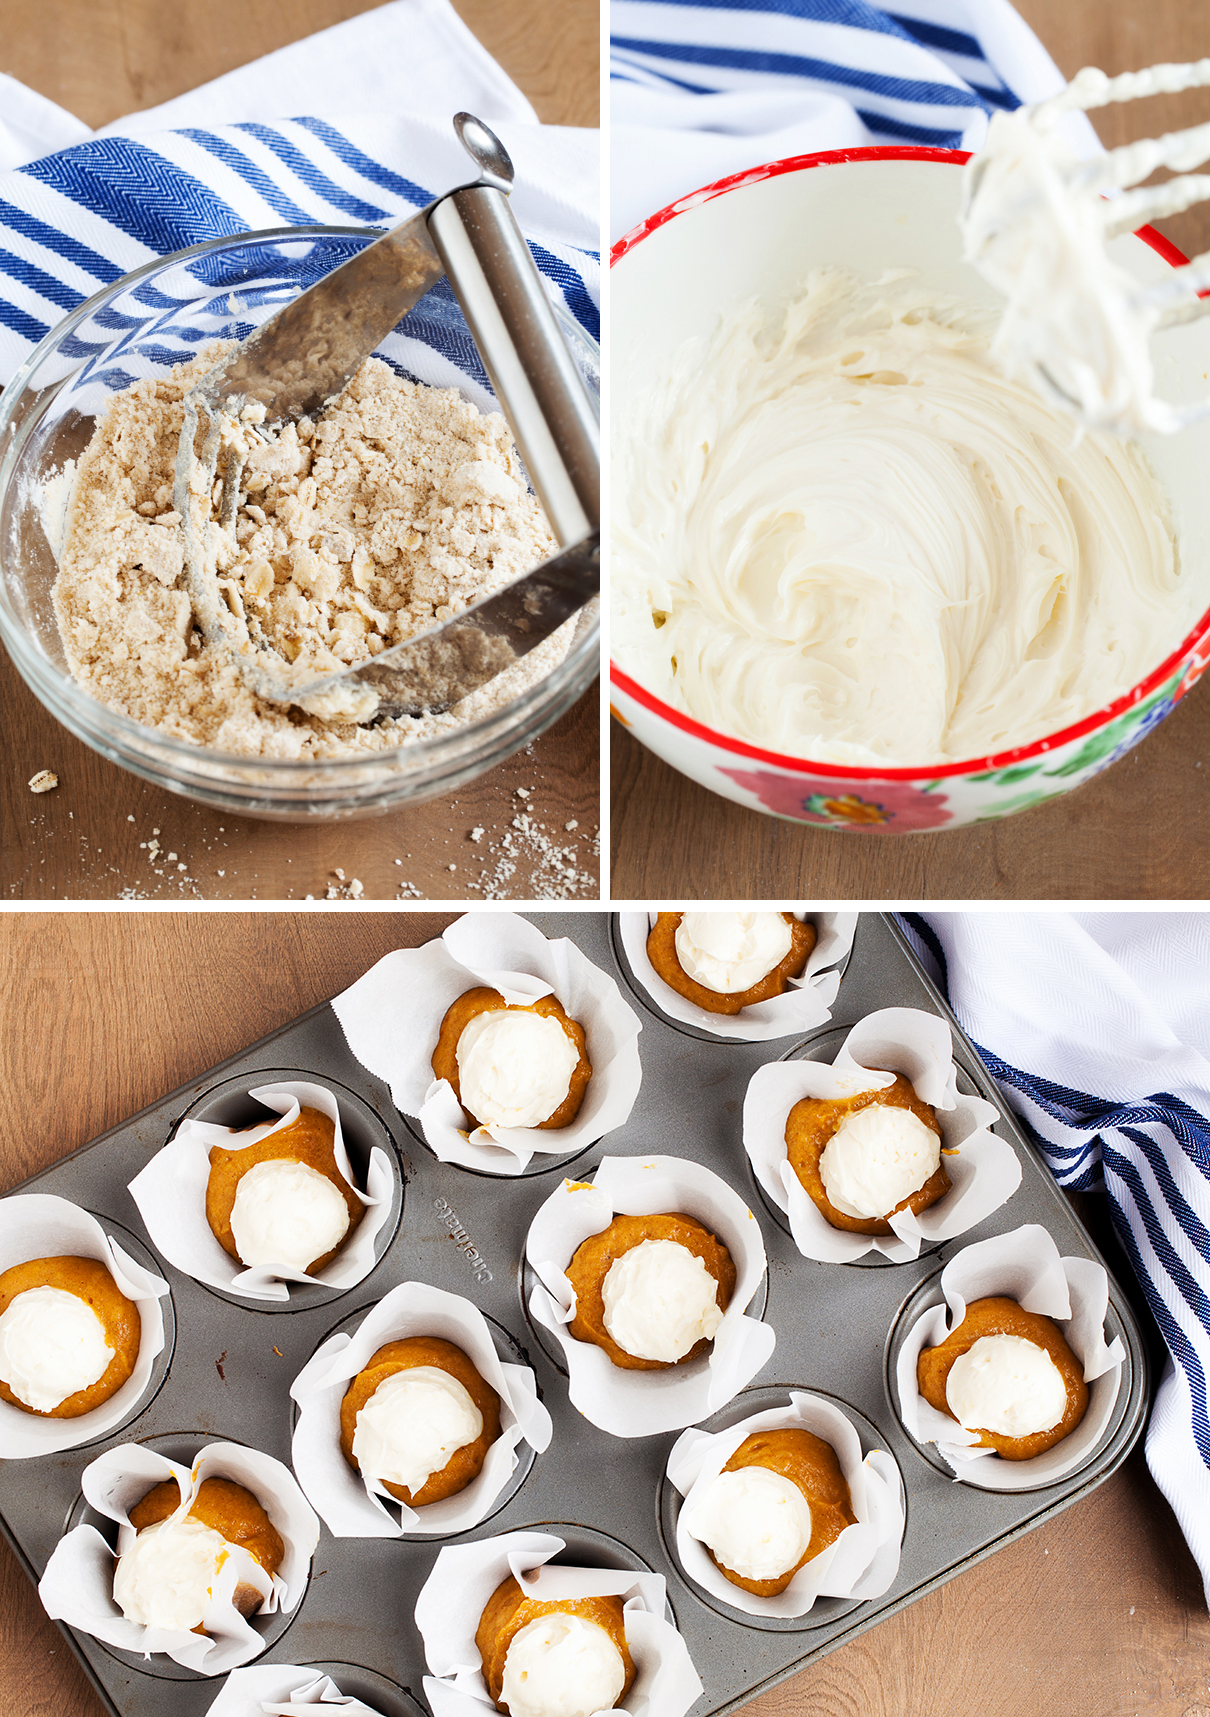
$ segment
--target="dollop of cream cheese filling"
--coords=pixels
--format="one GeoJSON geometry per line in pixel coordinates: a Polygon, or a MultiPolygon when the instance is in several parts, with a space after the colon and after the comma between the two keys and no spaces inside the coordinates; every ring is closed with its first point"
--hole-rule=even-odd
{"type": "Polygon", "coordinates": [[[992,312],[942,301],[902,274],[870,284],[837,270],[817,270],[778,318],[754,302],[726,313],[711,339],[690,341],[654,382],[621,394],[614,407],[613,640],[619,665],[665,703],[726,735],[792,756],[844,765],[917,767],[973,760],[1056,733],[1130,691],[1178,645],[1210,602],[1205,566],[1181,567],[1166,495],[1139,448],[1095,433],[1076,440],[1071,421],[1004,374],[990,352],[992,312]]]}
{"type": "Polygon", "coordinates": [[[1052,1429],[1062,1419],[1068,1397],[1062,1376],[1047,1351],[1024,1338],[1006,1333],[980,1337],[966,1353],[957,1358],[947,1378],[946,1397],[950,1409],[963,1427],[1013,1437],[1024,1437],[1052,1429]]]}
{"type": "Polygon", "coordinates": [[[714,1338],[724,1315],[717,1302],[717,1284],[700,1258],[676,1241],[644,1240],[616,1259],[605,1276],[602,1289],[605,1329],[623,1350],[637,1358],[673,1363],[685,1356],[700,1340],[714,1338]]]}
{"type": "Polygon", "coordinates": [[[433,1474],[442,1471],[456,1451],[475,1441],[483,1431],[483,1417],[462,1382],[437,1366],[417,1366],[394,1374],[380,1384],[357,1415],[352,1448],[363,1475],[403,1486],[415,1496],[433,1474]]]}
{"type": "Polygon", "coordinates": [[[792,929],[780,912],[684,912],[673,939],[677,958],[687,976],[718,994],[737,994],[750,988],[778,966],[791,949],[792,929]]]}
{"type": "Polygon", "coordinates": [[[568,1612],[550,1612],[517,1631],[506,1653],[501,1696],[512,1717],[593,1717],[596,1712],[612,1710],[625,1684],[625,1667],[620,1651],[604,1629],[583,1617],[568,1612]]]}
{"type": "Polygon", "coordinates": [[[143,1626],[190,1630],[202,1624],[218,1573],[232,1548],[219,1532],[188,1516],[161,1521],[140,1531],[131,1547],[118,1559],[114,1576],[113,1596],[127,1620],[143,1626]]]}
{"type": "Polygon", "coordinates": [[[940,1159],[941,1138],[910,1110],[892,1105],[875,1103],[845,1116],[822,1152],[819,1164],[821,1178],[830,1203],[844,1215],[861,1219],[883,1218],[923,1185],[936,1172],[940,1159]]]}
{"type": "Polygon", "coordinates": [[[349,1214],[344,1198],[334,1183],[309,1165],[290,1159],[270,1159],[254,1165],[239,1179],[230,1222],[238,1253],[245,1266],[286,1266],[301,1271],[339,1245],[349,1230],[349,1214]]]}
{"type": "Polygon", "coordinates": [[[758,1465],[721,1473],[695,1493],[685,1522],[688,1530],[712,1550],[717,1560],[727,1569],[747,1580],[766,1581],[778,1578],[800,1563],[809,1546],[812,1528],[810,1506],[799,1487],[783,1475],[758,1465]]]}
{"type": "Polygon", "coordinates": [[[46,1286],[28,1289],[16,1295],[0,1318],[0,1377],[24,1405],[43,1413],[51,1412],[71,1396],[100,1380],[116,1353],[106,1340],[104,1326],[91,1307],[75,1293],[46,1286]]]}
{"type": "Polygon", "coordinates": [[[462,1104],[481,1122],[515,1128],[534,1127],[549,1119],[568,1096],[571,1078],[579,1059],[576,1048],[556,1018],[513,1007],[477,1014],[463,1030],[455,1047],[462,1104]]]}

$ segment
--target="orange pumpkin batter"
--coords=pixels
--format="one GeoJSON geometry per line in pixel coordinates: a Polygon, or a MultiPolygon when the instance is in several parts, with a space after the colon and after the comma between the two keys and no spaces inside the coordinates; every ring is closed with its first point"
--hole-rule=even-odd
{"type": "MultiPolygon", "coordinates": [[[[273,1160],[299,1161],[327,1178],[342,1193],[349,1216],[349,1227],[340,1244],[345,1244],[364,1214],[364,1206],[337,1167],[334,1148],[336,1128],[332,1119],[316,1108],[303,1107],[295,1122],[250,1145],[232,1150],[217,1144],[209,1152],[210,1169],[206,1198],[206,1220],[225,1252],[242,1264],[230,1223],[240,1178],[258,1163],[273,1160]]],[[[325,1267],[340,1250],[339,1245],[310,1263],[305,1273],[311,1274],[325,1267]]]]}
{"type": "MultiPolygon", "coordinates": [[[[545,1129],[560,1129],[572,1124],[579,1112],[592,1071],[587,1055],[585,1032],[580,1024],[570,1018],[554,995],[547,995],[524,1007],[507,1003],[499,992],[489,987],[480,986],[465,993],[453,1003],[444,1016],[431,1062],[436,1079],[448,1081],[458,1099],[462,1101],[456,1052],[458,1043],[468,1024],[479,1014],[500,1010],[528,1012],[555,1019],[576,1049],[578,1061],[571,1075],[567,1096],[550,1116],[536,1125],[545,1129]]],[[[480,1127],[484,1122],[466,1110],[473,1127],[480,1127]]]]}
{"type": "Polygon", "coordinates": [[[727,1568],[712,1551],[708,1551],[727,1581],[761,1597],[775,1596],[786,1589],[799,1569],[827,1549],[847,1526],[856,1524],[849,1488],[833,1446],[812,1433],[800,1428],[779,1428],[756,1433],[747,1437],[722,1469],[725,1473],[759,1465],[778,1473],[797,1486],[806,1499],[811,1512],[811,1539],[801,1560],[782,1575],[766,1581],[748,1579],[727,1568]]]}
{"type": "Polygon", "coordinates": [[[691,978],[680,964],[675,945],[675,936],[683,916],[681,912],[659,913],[647,940],[647,955],[654,969],[671,988],[706,1011],[723,1015],[735,1015],[743,1008],[772,998],[786,991],[789,979],[800,977],[816,941],[814,927],[787,913],[781,914],[791,928],[791,946],[785,957],[765,976],[746,990],[730,994],[717,992],[691,978]]]}
{"type": "Polygon", "coordinates": [[[358,1415],[377,1389],[390,1376],[413,1367],[428,1366],[439,1368],[455,1378],[467,1391],[484,1420],[480,1437],[453,1453],[443,1469],[432,1474],[415,1496],[404,1485],[382,1480],[385,1490],[410,1507],[421,1507],[447,1498],[465,1489],[480,1474],[490,1446],[500,1435],[500,1398],[494,1389],[481,1377],[465,1353],[454,1344],[437,1337],[412,1337],[391,1342],[378,1349],[349,1385],[342,1402],[340,1443],[345,1459],[356,1472],[361,1469],[352,1449],[358,1415]]]}
{"type": "Polygon", "coordinates": [[[1016,1301],[1003,1297],[991,1297],[968,1304],[963,1320],[940,1346],[923,1349],[916,1364],[919,1393],[935,1408],[955,1420],[945,1395],[951,1366],[982,1337],[1003,1334],[1021,1337],[1046,1350],[1058,1370],[1066,1387],[1067,1401],[1063,1416],[1052,1429],[1017,1438],[981,1429],[978,1446],[994,1448],[1005,1460],[1028,1460],[1054,1446],[1076,1428],[1086,1412],[1089,1396],[1082,1365],[1051,1318],[1024,1310],[1016,1301]]]}
{"type": "Polygon", "coordinates": [[[855,1218],[836,1209],[828,1199],[820,1171],[820,1160],[829,1141],[847,1116],[874,1105],[906,1108],[940,1137],[935,1110],[919,1098],[909,1080],[897,1074],[893,1086],[840,1099],[802,1099],[790,1110],[785,1131],[788,1159],[802,1185],[824,1217],[835,1228],[871,1235],[892,1234],[889,1216],[908,1209],[917,1214],[940,1200],[952,1186],[943,1161],[925,1183],[881,1218],[855,1218]]]}
{"type": "Polygon", "coordinates": [[[708,1350],[712,1341],[702,1338],[681,1360],[670,1362],[640,1358],[626,1352],[614,1340],[605,1327],[603,1289],[605,1277],[616,1260],[646,1240],[676,1242],[698,1257],[718,1285],[717,1300],[720,1310],[725,1312],[736,1287],[737,1271],[728,1249],[707,1228],[680,1212],[616,1216],[606,1228],[582,1242],[565,1271],[577,1295],[576,1313],[568,1329],[573,1338],[601,1346],[615,1366],[627,1369],[666,1369],[673,1364],[684,1364],[708,1350]]]}
{"type": "Polygon", "coordinates": [[[98,1381],[66,1398],[59,1406],[44,1413],[25,1404],[0,1380],[0,1398],[25,1412],[44,1417],[73,1418],[95,1409],[115,1394],[130,1377],[137,1361],[141,1338],[141,1321],[137,1306],[120,1291],[106,1266],[100,1260],[76,1256],[61,1256],[28,1261],[0,1273],[0,1316],[19,1293],[44,1286],[70,1292],[88,1304],[102,1325],[107,1343],[114,1356],[98,1381]]]}
{"type": "MultiPolygon", "coordinates": [[[[284,1544],[258,1499],[245,1487],[225,1478],[204,1479],[187,1515],[215,1531],[229,1543],[246,1549],[271,1577],[276,1574],[284,1555],[284,1544]]],[[[169,1518],[179,1507],[183,1496],[175,1477],[152,1487],[129,1512],[129,1520],[138,1532],[169,1518]]],[[[253,1614],[263,1604],[262,1594],[250,1585],[240,1584],[234,1594],[235,1607],[245,1616],[253,1614]]],[[[206,1632],[199,1624],[193,1632],[206,1632]]]]}
{"type": "Polygon", "coordinates": [[[493,1593],[483,1611],[475,1638],[488,1691],[498,1710],[507,1713],[509,1708],[501,1699],[505,1662],[512,1640],[519,1631],[542,1616],[553,1613],[571,1613],[603,1628],[622,1656],[626,1682],[616,1704],[624,1700],[635,1679],[636,1669],[625,1642],[623,1599],[618,1596],[604,1596],[554,1602],[539,1602],[525,1595],[517,1580],[511,1574],[493,1593]]]}

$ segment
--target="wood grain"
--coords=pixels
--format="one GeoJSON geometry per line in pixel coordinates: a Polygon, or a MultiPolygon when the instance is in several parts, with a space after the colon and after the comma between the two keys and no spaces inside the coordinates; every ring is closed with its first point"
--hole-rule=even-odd
{"type": "MultiPolygon", "coordinates": [[[[366,899],[599,898],[600,753],[598,692],[594,689],[531,747],[453,794],[367,822],[301,826],[261,823],[209,811],[122,771],[77,741],[40,706],[0,651],[0,706],[6,742],[0,781],[0,899],[296,899],[346,893],[356,878],[366,899]],[[25,783],[44,767],[60,776],[58,791],[34,798],[25,783]],[[172,864],[151,862],[146,845],[154,837],[178,857],[172,864]],[[514,819],[527,813],[533,830],[514,828],[514,819]]],[[[371,9],[357,0],[177,0],[0,0],[0,67],[94,126],[159,103],[286,44],[371,9]]],[[[454,0],[457,12],[550,123],[595,127],[599,109],[599,8],[595,0],[454,0]]]]}
{"type": "MultiPolygon", "coordinates": [[[[680,776],[615,727],[611,743],[612,895],[617,898],[813,898],[864,899],[1206,898],[1210,890],[1210,691],[1204,684],[1152,735],[1113,768],[1059,801],[1008,819],[958,831],[884,838],[805,828],[732,805],[680,776]]],[[[1210,8],[1199,0],[1020,0],[1018,6],[1067,77],[1088,63],[1114,73],[1164,61],[1194,60],[1210,53],[1210,8]]],[[[1210,119],[1210,90],[1104,109],[1092,119],[1109,146],[1210,119]]],[[[1158,226],[1189,256],[1210,248],[1210,205],[1202,205],[1158,226]]]]}
{"type": "MultiPolygon", "coordinates": [[[[747,1707],[746,1717],[1133,1717],[1205,1717],[1210,1669],[1210,1624],[1197,1571],[1138,1450],[1116,1476],[1069,1511],[747,1707]]],[[[0,993],[6,997],[6,1031],[0,1038],[0,1191],[58,1159],[139,1108],[352,982],[380,955],[440,933],[448,914],[343,912],[340,916],[233,912],[0,914],[0,993]]],[[[0,1709],[11,1717],[101,1717],[103,1708],[38,1603],[34,1588],[6,1548],[0,1548],[0,1709]]]]}

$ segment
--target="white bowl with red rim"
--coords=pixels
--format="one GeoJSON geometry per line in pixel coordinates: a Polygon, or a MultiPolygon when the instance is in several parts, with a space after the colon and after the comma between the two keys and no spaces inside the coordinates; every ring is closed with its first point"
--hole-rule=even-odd
{"type": "MultiPolygon", "coordinates": [[[[721,313],[753,297],[774,305],[790,299],[810,269],[834,265],[873,279],[892,266],[912,268],[942,295],[993,304],[999,296],[962,257],[956,218],[965,153],[922,148],[874,147],[804,155],[753,168],[696,191],[653,215],[615,244],[611,256],[611,331],[615,400],[629,377],[660,373],[686,339],[711,333],[721,313]]],[[[1199,622],[1132,690],[1059,732],[990,756],[942,765],[875,769],[817,762],[765,750],[712,729],[657,697],[615,661],[610,668],[613,713],[642,743],[689,778],[744,806],[808,825],[901,834],[958,827],[1033,806],[1083,783],[1126,752],[1170,712],[1210,663],[1210,605],[1199,622]]],[[[1143,448],[1169,496],[1182,564],[1206,569],[1207,604],[1210,596],[1210,421],[1178,436],[1145,438],[1143,448]]],[[[1176,402],[1194,401],[1210,386],[1210,319],[1163,334],[1154,347],[1158,391],[1176,402]]],[[[1144,282],[1157,281],[1186,259],[1161,235],[1147,227],[1112,241],[1110,255],[1144,282]]]]}

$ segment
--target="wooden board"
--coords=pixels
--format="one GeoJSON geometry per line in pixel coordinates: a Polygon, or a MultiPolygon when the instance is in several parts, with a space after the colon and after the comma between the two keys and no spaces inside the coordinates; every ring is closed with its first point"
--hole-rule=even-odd
{"type": "MultiPolygon", "coordinates": [[[[0,900],[143,898],[172,901],[323,898],[330,887],[343,897],[356,879],[365,898],[595,898],[599,895],[599,694],[595,688],[530,748],[456,793],[367,822],[297,827],[257,822],[210,811],[148,785],[85,747],[41,707],[0,651],[0,716],[7,741],[0,779],[0,900]],[[29,794],[27,781],[46,767],[59,775],[61,787],[42,798],[29,794]],[[178,859],[154,863],[145,844],[155,837],[178,859]],[[524,813],[532,827],[513,827],[524,813]]],[[[371,9],[353,0],[195,0],[0,0],[0,67],[94,126],[160,103],[288,43],[371,9]]],[[[456,0],[456,10],[549,123],[593,127],[599,115],[599,11],[595,0],[456,0]]]]}
{"type": "MultiPolygon", "coordinates": [[[[611,756],[614,897],[950,899],[1079,898],[1205,898],[1210,892],[1210,689],[1204,684],[1125,760],[1073,794],[1015,817],[958,831],[887,838],[809,829],[727,803],[674,771],[612,723],[611,756]]],[[[1210,9],[1200,0],[1020,0],[1018,6],[1067,77],[1089,63],[1113,74],[1159,62],[1193,60],[1210,53],[1210,9]]],[[[1210,90],[1104,109],[1093,120],[1110,146],[1210,119],[1210,90]]],[[[1188,256],[1210,249],[1210,204],[1158,224],[1188,256]]]]}

